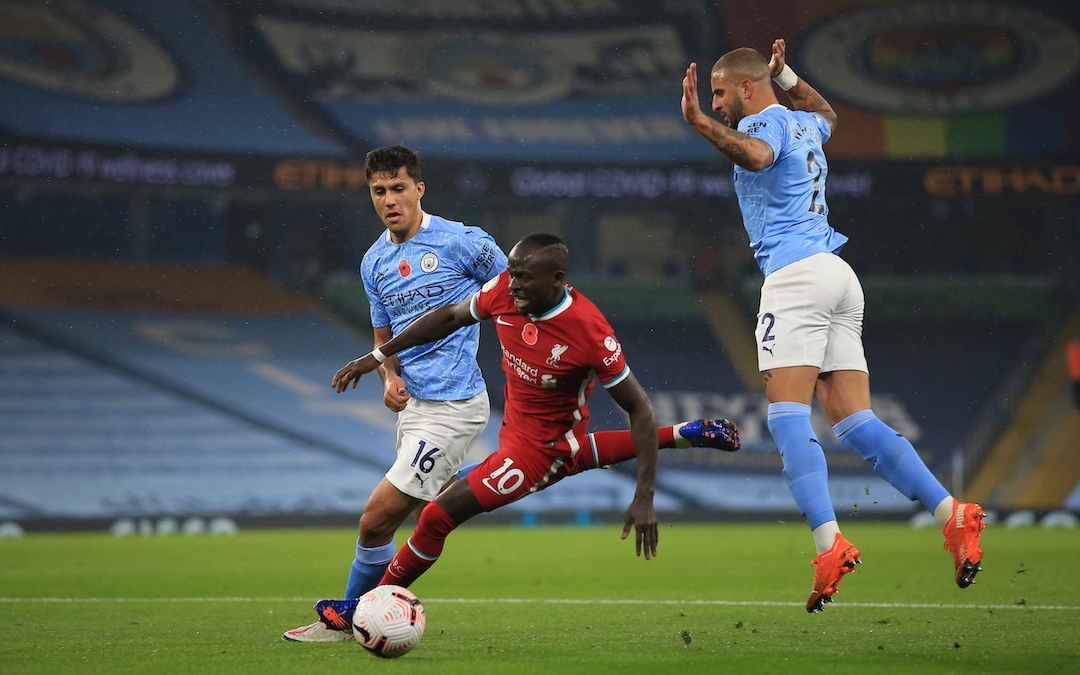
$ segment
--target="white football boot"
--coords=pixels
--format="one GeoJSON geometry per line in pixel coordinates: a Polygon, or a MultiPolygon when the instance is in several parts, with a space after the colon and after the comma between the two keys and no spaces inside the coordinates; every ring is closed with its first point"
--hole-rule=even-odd
{"type": "Polygon", "coordinates": [[[351,630],[334,630],[327,628],[320,620],[309,625],[285,632],[282,636],[282,640],[301,642],[333,642],[354,641],[354,635],[351,630]]]}

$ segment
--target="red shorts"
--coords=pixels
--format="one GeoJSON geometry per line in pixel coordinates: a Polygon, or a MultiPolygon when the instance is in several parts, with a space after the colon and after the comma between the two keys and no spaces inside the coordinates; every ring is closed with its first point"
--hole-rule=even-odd
{"type": "Polygon", "coordinates": [[[527,443],[522,439],[508,439],[504,433],[500,439],[500,447],[466,476],[477,500],[485,511],[491,511],[553,484],[572,473],[573,460],[568,454],[560,454],[569,449],[559,442],[556,447],[540,449],[534,443],[527,443]]]}

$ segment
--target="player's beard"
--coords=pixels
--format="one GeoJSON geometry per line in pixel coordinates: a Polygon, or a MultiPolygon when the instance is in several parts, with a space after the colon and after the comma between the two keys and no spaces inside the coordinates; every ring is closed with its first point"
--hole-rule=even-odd
{"type": "Polygon", "coordinates": [[[733,129],[737,129],[739,123],[744,116],[745,118],[745,108],[744,103],[741,98],[736,98],[733,102],[730,111],[727,117],[728,126],[733,129]]]}

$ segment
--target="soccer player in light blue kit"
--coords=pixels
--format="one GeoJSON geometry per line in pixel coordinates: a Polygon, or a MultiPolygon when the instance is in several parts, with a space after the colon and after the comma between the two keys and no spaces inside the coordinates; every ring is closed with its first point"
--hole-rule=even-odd
{"type": "MultiPolygon", "coordinates": [[[[397,460],[367,500],[359,525],[359,536],[346,587],[346,598],[356,598],[375,586],[396,551],[395,533],[412,511],[429,503],[455,475],[467,454],[487,425],[490,411],[486,385],[476,359],[479,336],[478,324],[461,329],[434,343],[409,349],[384,361],[379,369],[384,385],[384,403],[397,414],[397,460]]],[[[367,154],[365,168],[373,204],[386,230],[364,255],[360,272],[370,304],[376,349],[416,319],[436,307],[459,302],[506,269],[507,258],[490,235],[480,229],[425,213],[419,203],[425,191],[417,153],[399,144],[374,150],[367,154]]],[[[289,641],[343,641],[353,637],[348,623],[332,631],[318,621],[282,635],[289,641]]]]}
{"type": "Polygon", "coordinates": [[[924,464],[909,442],[873,415],[868,372],[862,344],[863,293],[856,275],[838,254],[848,239],[828,225],[825,189],[828,168],[822,147],[836,128],[837,116],[827,101],[787,67],[785,41],[775,41],[770,60],[750,48],[735,49],[718,60],[711,71],[712,108],[722,116],[723,124],[703,113],[698,100],[696,64],[690,64],[683,82],[682,108],[685,120],[734,165],[735,188],[755,258],[764,274],[756,331],[759,364],[769,402],[768,425],[783,458],[783,473],[798,507],[812,528],[817,555],[814,585],[806,606],[809,612],[819,612],[832,597],[842,576],[859,563],[859,551],[841,535],[828,491],[826,459],[809,420],[815,392],[840,442],[874,464],[874,471],[911,499],[918,499],[931,511],[945,535],[945,548],[953,555],[956,582],[962,589],[973,583],[982,555],[979,544],[984,515],[978,505],[955,501],[924,464]],[[787,92],[794,110],[779,105],[769,78],[787,92]]]}

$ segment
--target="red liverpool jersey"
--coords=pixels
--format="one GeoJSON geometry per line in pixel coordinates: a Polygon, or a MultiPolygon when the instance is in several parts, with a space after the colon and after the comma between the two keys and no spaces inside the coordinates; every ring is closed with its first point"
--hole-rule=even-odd
{"type": "Polygon", "coordinates": [[[472,296],[471,312],[478,321],[494,317],[503,353],[503,365],[506,377],[503,430],[509,429],[519,436],[547,444],[553,441],[567,441],[573,454],[587,434],[588,409],[586,403],[596,375],[606,389],[623,381],[630,374],[620,345],[606,319],[594,304],[567,284],[563,301],[541,316],[518,314],[509,292],[509,274],[505,271],[472,296]]]}

